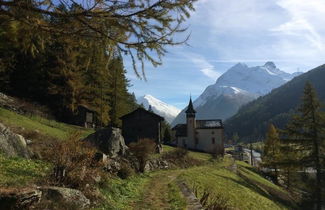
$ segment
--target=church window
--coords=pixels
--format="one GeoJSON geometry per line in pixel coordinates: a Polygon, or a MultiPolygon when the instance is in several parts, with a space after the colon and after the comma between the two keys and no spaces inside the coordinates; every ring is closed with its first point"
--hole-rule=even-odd
{"type": "Polygon", "coordinates": [[[215,144],[215,138],[212,138],[212,144],[215,144]]]}

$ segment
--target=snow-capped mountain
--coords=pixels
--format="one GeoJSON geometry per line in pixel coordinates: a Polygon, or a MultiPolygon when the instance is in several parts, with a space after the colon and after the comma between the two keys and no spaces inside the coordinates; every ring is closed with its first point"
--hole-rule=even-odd
{"type": "Polygon", "coordinates": [[[153,112],[163,117],[164,117],[167,122],[171,123],[180,112],[181,110],[171,105],[165,103],[154,97],[150,95],[145,95],[143,96],[138,98],[137,101],[138,104],[142,104],[146,109],[148,109],[150,105],[153,112]]]}
{"type": "Polygon", "coordinates": [[[229,86],[236,87],[254,94],[260,95],[264,95],[268,93],[273,89],[285,83],[290,80],[298,74],[290,74],[283,71],[277,68],[273,62],[266,62],[264,66],[249,67],[245,64],[239,63],[232,67],[226,72],[221,76],[219,77],[217,81],[214,85],[219,86],[229,86]]]}
{"type": "MultiPolygon", "coordinates": [[[[301,73],[289,74],[277,68],[273,62],[266,62],[263,66],[249,67],[245,64],[239,63],[233,66],[217,79],[216,83],[207,87],[203,93],[193,102],[193,104],[197,112],[197,119],[221,119],[225,120],[235,114],[241,106],[259,97],[268,93],[273,89],[278,87],[290,80],[301,73]]],[[[175,119],[172,124],[173,126],[179,123],[185,123],[185,109],[180,112],[180,113],[175,119]]]]}

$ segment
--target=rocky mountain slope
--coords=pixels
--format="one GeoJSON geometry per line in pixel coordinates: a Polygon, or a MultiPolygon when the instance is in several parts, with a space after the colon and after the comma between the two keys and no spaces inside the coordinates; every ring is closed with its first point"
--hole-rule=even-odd
{"type": "MultiPolygon", "coordinates": [[[[273,89],[285,83],[301,73],[290,74],[280,70],[276,66],[273,62],[267,62],[262,66],[249,67],[245,64],[241,63],[236,64],[219,77],[215,84],[208,86],[205,90],[193,103],[196,110],[198,119],[212,119],[216,118],[224,120],[234,115],[242,105],[246,104],[251,101],[270,92],[273,89]]],[[[185,116],[183,109],[173,122],[172,125],[185,122],[185,116]]]]}
{"type": "Polygon", "coordinates": [[[149,106],[151,106],[152,111],[157,114],[163,117],[164,117],[167,122],[171,123],[179,113],[180,111],[179,109],[173,106],[161,101],[158,99],[148,94],[138,98],[137,101],[138,104],[142,104],[146,109],[149,109],[149,106]]]}

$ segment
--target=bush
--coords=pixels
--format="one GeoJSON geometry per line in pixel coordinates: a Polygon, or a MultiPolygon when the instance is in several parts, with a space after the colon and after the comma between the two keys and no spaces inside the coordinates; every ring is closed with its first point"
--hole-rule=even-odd
{"type": "Polygon", "coordinates": [[[45,150],[44,157],[47,161],[51,162],[53,166],[53,172],[49,180],[52,184],[60,186],[67,186],[73,188],[83,189],[90,185],[94,184],[97,182],[99,182],[104,173],[102,169],[102,162],[96,161],[94,157],[95,157],[96,151],[93,147],[86,142],[80,141],[80,133],[72,133],[66,141],[54,141],[49,144],[52,145],[45,150]]]}
{"type": "Polygon", "coordinates": [[[150,155],[154,153],[156,149],[156,144],[153,140],[149,139],[142,139],[137,142],[134,142],[129,145],[129,148],[133,156],[138,160],[139,164],[139,170],[140,172],[144,172],[146,163],[150,156],[150,155]]]}
{"type": "Polygon", "coordinates": [[[187,150],[183,148],[176,148],[175,150],[164,153],[162,156],[163,159],[177,167],[183,168],[187,168],[193,166],[197,166],[203,164],[203,162],[190,156],[189,157],[188,150],[187,150]]]}
{"type": "Polygon", "coordinates": [[[127,164],[123,163],[125,164],[122,164],[120,170],[118,171],[117,176],[123,179],[126,179],[134,174],[134,170],[127,164]]]}

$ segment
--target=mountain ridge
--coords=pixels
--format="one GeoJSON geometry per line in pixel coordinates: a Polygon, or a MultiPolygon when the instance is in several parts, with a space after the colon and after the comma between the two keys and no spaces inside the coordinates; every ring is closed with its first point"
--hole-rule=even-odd
{"type": "MultiPolygon", "coordinates": [[[[285,83],[301,73],[295,73],[291,74],[283,71],[276,67],[274,62],[269,61],[261,66],[248,67],[245,63],[237,63],[220,76],[214,84],[208,86],[204,91],[193,103],[196,110],[198,119],[207,118],[216,118],[224,120],[230,117],[236,113],[242,105],[246,104],[251,101],[270,92],[273,89],[285,83]]],[[[184,108],[172,123],[173,127],[177,124],[185,122],[184,108]]]]}
{"type": "Polygon", "coordinates": [[[273,90],[268,94],[248,103],[242,107],[240,109],[234,116],[225,121],[226,132],[228,136],[230,136],[237,132],[241,139],[241,140],[246,141],[253,139],[260,140],[264,137],[268,124],[272,123],[279,128],[284,128],[284,127],[295,111],[297,107],[301,102],[301,98],[303,95],[304,86],[307,81],[312,83],[317,93],[320,100],[324,103],[325,101],[325,84],[323,81],[325,77],[325,64],[324,64],[296,77],[287,83],[273,90]]]}
{"type": "Polygon", "coordinates": [[[152,111],[157,114],[165,118],[165,120],[169,123],[171,123],[181,110],[154,97],[154,96],[147,94],[143,96],[137,98],[137,102],[140,106],[141,104],[145,107],[143,108],[149,109],[149,106],[151,106],[152,111]]]}

